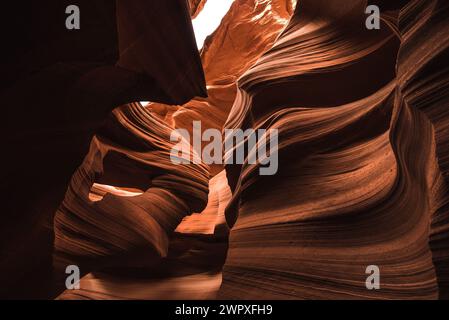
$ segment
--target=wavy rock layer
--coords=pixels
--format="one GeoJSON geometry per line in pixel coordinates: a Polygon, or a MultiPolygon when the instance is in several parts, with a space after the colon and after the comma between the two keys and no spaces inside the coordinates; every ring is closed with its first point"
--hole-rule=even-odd
{"type": "MultiPolygon", "coordinates": [[[[5,78],[0,95],[3,106],[5,123],[1,132],[8,150],[4,164],[7,169],[3,172],[1,190],[3,207],[0,244],[0,298],[46,298],[54,296],[51,290],[53,239],[53,215],[64,197],[70,179],[87,154],[92,137],[104,123],[111,111],[118,106],[136,101],[149,100],[167,103],[184,103],[193,97],[205,95],[205,81],[186,1],[120,1],[117,6],[112,1],[81,1],[77,4],[83,8],[83,28],[78,32],[70,32],[64,27],[65,9],[71,1],[53,1],[44,7],[26,2],[5,5],[4,12],[13,17],[30,17],[11,22],[11,17],[3,21],[12,23],[1,30],[7,33],[17,31],[18,40],[5,35],[5,46],[13,48],[11,53],[5,53],[5,78]],[[143,56],[158,60],[157,68],[151,68],[143,56]],[[153,43],[165,44],[148,48],[146,41],[150,36],[153,43]],[[175,61],[180,59],[186,63],[174,66],[175,61]],[[153,17],[149,22],[144,15],[153,17]]],[[[142,235],[142,230],[152,228],[147,225],[134,229],[125,238],[103,239],[93,246],[92,239],[101,235],[91,234],[89,239],[76,236],[59,239],[60,231],[68,232],[83,224],[90,230],[97,230],[87,222],[66,212],[58,214],[56,231],[57,247],[72,244],[69,254],[73,254],[79,244],[80,255],[84,257],[89,249],[97,248],[96,254],[103,256],[142,242],[142,237],[148,240],[152,235],[142,235]],[[65,214],[67,225],[63,224],[65,214]]],[[[190,183],[193,189],[177,193],[174,198],[188,208],[176,208],[180,220],[189,210],[199,211],[207,204],[207,169],[198,166],[199,173],[190,183]]],[[[121,132],[121,138],[128,137],[127,146],[135,147],[134,152],[146,150],[153,151],[161,137],[166,137],[167,128],[154,134],[153,145],[148,145],[137,135],[119,130],[124,127],[118,124],[112,132],[121,132]]],[[[146,186],[153,177],[164,187],[171,184],[163,179],[170,171],[149,172],[138,182],[146,186]]],[[[130,105],[122,113],[144,125],[150,124],[144,116],[133,112],[137,106],[130,105]]],[[[153,190],[148,197],[166,198],[173,196],[169,185],[167,190],[153,190]]],[[[120,229],[118,220],[104,225],[110,234],[120,229]]],[[[160,251],[164,247],[163,240],[157,238],[153,247],[160,251]]],[[[90,173],[77,171],[77,177],[80,182],[90,173]]],[[[162,143],[157,146],[160,156],[169,145],[162,143]]],[[[110,213],[114,217],[127,218],[123,213],[110,213]]],[[[168,217],[168,224],[175,224],[177,217],[168,217]]],[[[98,216],[92,220],[100,221],[102,217],[98,216]]],[[[138,126],[132,128],[141,134],[138,126]]],[[[86,191],[78,185],[80,193],[86,191]]],[[[113,151],[108,157],[117,156],[113,151]]],[[[130,222],[123,228],[130,228],[130,222]]]]}
{"type": "Polygon", "coordinates": [[[236,0],[218,28],[206,41],[201,53],[197,51],[191,21],[202,9],[206,0],[78,1],[83,10],[83,29],[67,34],[59,15],[70,2],[57,0],[49,10],[38,5],[16,4],[2,12],[25,14],[24,20],[0,19],[9,29],[17,31],[18,39],[5,36],[4,64],[0,95],[6,117],[2,130],[8,150],[1,188],[3,210],[0,231],[0,298],[110,299],[418,299],[449,298],[449,188],[448,184],[449,24],[448,0],[300,0],[244,0],[236,0]],[[170,160],[170,135],[175,128],[192,129],[192,122],[202,120],[202,130],[232,128],[279,129],[279,172],[273,176],[261,176],[255,165],[174,165],[170,160]],[[81,290],[65,291],[66,265],[77,264],[82,270],[81,290]],[[366,5],[378,4],[383,12],[381,30],[366,30],[366,5]],[[380,267],[381,290],[366,290],[366,268],[372,264],[380,267]],[[137,101],[152,101],[144,109],[137,101]]]}
{"type": "MultiPolygon", "coordinates": [[[[55,241],[54,257],[55,279],[59,288],[63,286],[65,267],[73,264],[79,266],[83,274],[105,268],[128,267],[139,268],[152,266],[168,255],[169,239],[184,217],[194,212],[201,212],[207,203],[209,168],[202,165],[173,166],[170,159],[170,152],[174,145],[169,139],[174,128],[156,119],[138,103],[124,105],[114,111],[97,134],[83,163],[74,175],[62,204],[58,210],[54,220],[55,241]],[[96,201],[92,201],[91,189],[95,189],[95,183],[118,188],[137,191],[128,196],[107,191],[96,201]]],[[[197,52],[186,1],[181,1],[157,3],[144,1],[117,2],[117,20],[120,56],[118,66],[141,75],[149,75],[160,87],[162,98],[152,97],[151,101],[180,102],[190,100],[192,91],[202,96],[206,89],[199,54],[187,55],[177,48],[182,44],[188,52],[197,52]],[[153,63],[171,55],[166,64],[153,63]],[[169,35],[185,33],[181,41],[169,35]],[[178,28],[182,26],[181,22],[186,22],[182,31],[178,28]]]]}
{"type": "MultiPolygon", "coordinates": [[[[221,270],[226,254],[228,229],[224,217],[224,210],[231,197],[224,170],[219,166],[212,168],[207,207],[201,210],[206,198],[209,168],[204,166],[175,166],[170,163],[169,153],[174,144],[168,143],[172,129],[180,128],[192,129],[192,120],[202,120],[203,130],[210,128],[222,128],[235,96],[235,80],[269,48],[287,21],[291,7],[283,1],[246,1],[236,1],[216,32],[209,38],[201,54],[208,87],[208,98],[196,98],[181,107],[152,103],[143,109],[137,105],[128,105],[114,111],[114,116],[98,134],[85,161],[73,178],[64,202],[56,216],[55,266],[58,274],[63,278],[65,265],[76,264],[88,272],[114,268],[106,273],[96,272],[86,275],[82,283],[87,289],[77,293],[65,292],[59,299],[118,297],[118,290],[121,298],[172,299],[179,297],[186,299],[214,297],[221,283],[221,270]],[[139,268],[145,279],[156,272],[161,277],[140,281],[125,271],[128,267],[139,268]],[[233,65],[225,71],[222,64],[232,56],[233,65]],[[176,295],[170,294],[175,287],[181,288],[176,295]],[[246,42],[247,37],[257,37],[250,43],[246,42]],[[176,253],[181,250],[184,254],[178,257],[176,253]],[[191,261],[184,261],[191,255],[191,261]]],[[[137,62],[127,50],[127,61],[137,62]]],[[[140,52],[145,52],[146,48],[137,46],[140,52]]],[[[138,30],[151,29],[147,27],[138,30]]]]}
{"type": "MultiPolygon", "coordinates": [[[[294,1],[288,0],[237,0],[233,4],[216,31],[206,39],[201,55],[208,91],[208,98],[195,98],[181,106],[173,106],[155,103],[148,105],[148,109],[175,128],[187,129],[192,136],[192,121],[202,120],[202,131],[212,128],[222,129],[232,106],[236,95],[236,81],[250,66],[254,64],[261,55],[272,46],[276,38],[286,24],[292,12],[294,1]]],[[[213,175],[224,169],[220,166],[212,166],[213,175]]]]}
{"type": "Polygon", "coordinates": [[[412,1],[398,12],[399,5],[389,7],[380,31],[368,31],[365,27],[365,1],[328,1],[304,0],[299,3],[289,24],[273,46],[239,80],[237,97],[225,127],[279,129],[279,173],[272,177],[260,177],[254,165],[228,166],[226,170],[234,197],[227,211],[227,221],[233,226],[220,294],[220,298],[243,299],[260,298],[351,299],[368,298],[391,299],[432,299],[444,294],[447,280],[447,218],[444,181],[440,169],[444,163],[444,140],[438,134],[438,130],[443,130],[445,121],[442,111],[447,103],[447,74],[435,68],[447,48],[448,36],[443,16],[447,13],[447,4],[437,1],[412,1]],[[381,274],[381,290],[370,291],[365,288],[366,269],[370,264],[379,266],[381,274]],[[440,129],[420,109],[429,109],[440,129]]]}
{"type": "MultiPolygon", "coordinates": [[[[85,299],[178,299],[186,300],[197,299],[214,299],[221,284],[221,269],[224,263],[227,247],[226,239],[228,230],[225,224],[224,211],[231,195],[227,182],[225,172],[223,171],[210,180],[208,205],[204,211],[185,218],[177,228],[174,234],[170,236],[168,253],[165,258],[143,268],[127,268],[126,263],[120,263],[117,268],[91,273],[82,278],[80,285],[81,289],[75,291],[67,290],[57,298],[62,300],[85,299]]],[[[138,261],[144,261],[146,253],[142,250],[138,255],[138,261]]],[[[130,212],[131,208],[127,206],[123,212],[130,212]]]]}
{"type": "Polygon", "coordinates": [[[192,19],[196,18],[203,8],[206,2],[206,0],[190,0],[188,1],[190,8],[190,14],[192,18],[192,19]]]}
{"type": "Polygon", "coordinates": [[[65,265],[76,264],[82,268],[86,264],[101,265],[103,259],[121,259],[137,250],[143,255],[136,264],[154,263],[154,257],[166,257],[168,250],[168,237],[180,223],[185,215],[202,210],[207,202],[208,186],[208,168],[200,165],[185,165],[173,166],[170,160],[170,151],[174,144],[169,142],[172,129],[157,121],[137,104],[130,104],[114,112],[114,118],[94,142],[90,153],[73,177],[64,201],[55,218],[55,254],[57,258],[67,257],[69,261],[64,261],[65,265]],[[96,181],[117,186],[142,190],[142,194],[131,197],[118,196],[108,193],[100,200],[96,202],[89,201],[89,193],[92,186],[96,181]],[[144,258],[147,251],[149,259],[144,258]]]}
{"type": "Polygon", "coordinates": [[[441,299],[449,299],[449,221],[448,202],[449,198],[447,177],[449,168],[447,151],[449,142],[448,133],[449,120],[447,111],[449,104],[449,67],[447,62],[449,57],[449,22],[447,18],[449,14],[449,3],[445,1],[415,1],[411,2],[401,10],[399,17],[399,27],[402,38],[402,44],[398,60],[398,77],[399,93],[397,98],[396,119],[392,137],[400,147],[403,155],[402,163],[409,176],[413,176],[425,168],[421,167],[414,171],[417,155],[427,152],[430,159],[428,164],[430,168],[421,174],[426,174],[429,182],[425,187],[429,196],[430,208],[433,213],[432,217],[429,243],[432,254],[441,299]],[[428,140],[428,145],[419,147],[423,140],[428,140]],[[410,156],[410,152],[414,152],[414,157],[410,156]]]}

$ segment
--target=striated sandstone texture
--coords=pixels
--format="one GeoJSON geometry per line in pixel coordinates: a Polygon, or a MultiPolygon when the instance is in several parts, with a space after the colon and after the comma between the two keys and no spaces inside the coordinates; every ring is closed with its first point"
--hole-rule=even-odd
{"type": "Polygon", "coordinates": [[[50,9],[11,3],[8,13],[20,12],[29,18],[25,26],[7,16],[0,21],[17,32],[17,38],[5,34],[4,62],[0,96],[6,115],[2,131],[7,147],[1,190],[3,208],[0,229],[0,298],[117,299],[397,299],[449,299],[449,128],[449,3],[445,0],[236,0],[216,31],[206,39],[203,49],[198,53],[191,22],[201,11],[207,0],[176,0],[78,1],[83,10],[83,27],[79,33],[67,33],[58,27],[65,22],[57,16],[71,1],[51,0],[50,9]],[[192,130],[192,121],[202,121],[202,129],[279,129],[279,170],[275,176],[260,176],[258,165],[172,164],[170,133],[175,129],[192,130]],[[65,290],[66,265],[79,265],[82,275],[80,290],[65,290]],[[381,30],[367,30],[365,8],[372,3],[381,7],[381,30]],[[365,289],[368,265],[380,266],[381,290],[365,289]],[[151,101],[144,108],[138,101],[151,101]]]}
{"type": "Polygon", "coordinates": [[[174,229],[187,213],[200,210],[207,205],[208,170],[202,165],[176,176],[182,168],[173,168],[165,156],[170,147],[166,138],[170,129],[147,115],[132,102],[146,100],[175,104],[185,103],[195,96],[206,96],[205,80],[199,54],[197,50],[187,3],[183,0],[165,1],[111,1],[80,1],[78,5],[83,8],[83,28],[77,33],[69,33],[64,26],[64,12],[70,1],[55,1],[48,4],[50,9],[37,3],[8,4],[4,11],[11,17],[30,16],[30,20],[4,18],[10,25],[1,32],[16,30],[18,39],[7,35],[3,39],[15,49],[4,56],[7,83],[2,84],[0,98],[6,117],[2,132],[8,151],[5,157],[1,189],[3,208],[2,212],[0,270],[0,296],[10,298],[47,298],[59,294],[51,279],[62,277],[65,270],[52,270],[53,255],[58,262],[60,250],[70,248],[63,254],[89,261],[92,255],[107,259],[137,246],[150,248],[162,256],[167,245],[162,234],[142,234],[142,230],[174,229]],[[147,192],[152,180],[154,187],[131,206],[145,206],[135,212],[135,218],[150,209],[144,200],[152,197],[158,200],[173,196],[172,188],[179,182],[185,189],[177,191],[171,208],[165,208],[171,216],[144,224],[137,219],[123,224],[120,218],[131,218],[131,214],[117,209],[118,213],[100,211],[84,220],[68,210],[79,203],[79,197],[87,192],[81,185],[101,172],[78,169],[87,153],[93,136],[114,114],[119,116],[109,121],[109,134],[119,136],[111,147],[104,146],[94,154],[89,154],[84,163],[94,162],[95,169],[102,170],[102,159],[119,159],[114,163],[123,164],[126,160],[136,163],[136,168],[124,168],[127,175],[141,173],[142,162],[164,158],[128,187],[138,186],[147,192]],[[125,156],[114,151],[122,141],[129,150],[125,156]],[[53,220],[53,216],[68,189],[66,199],[53,220]],[[111,115],[111,110],[124,104],[122,108],[111,115]],[[66,207],[67,198],[74,200],[66,207]],[[120,230],[127,235],[120,239],[120,230]],[[152,130],[153,134],[145,134],[145,130],[152,130]],[[79,194],[71,194],[74,187],[79,194]],[[113,222],[105,223],[108,216],[113,222]],[[69,181],[75,172],[68,190],[69,181]],[[94,232],[85,237],[89,230],[94,232]]]}
{"type": "Polygon", "coordinates": [[[203,8],[207,0],[189,0],[188,2],[190,10],[190,14],[192,18],[192,19],[196,18],[203,8]]]}
{"type": "Polygon", "coordinates": [[[220,297],[235,299],[259,298],[290,299],[431,299],[447,297],[448,257],[448,226],[445,152],[448,98],[447,51],[449,47],[448,2],[420,0],[389,4],[372,1],[385,9],[381,30],[374,32],[365,29],[365,1],[335,1],[301,0],[286,28],[274,44],[238,81],[238,93],[225,127],[242,128],[277,128],[280,134],[279,173],[271,177],[259,177],[253,165],[227,166],[226,171],[234,197],[226,212],[228,223],[232,226],[220,297]],[[381,273],[381,290],[365,290],[366,268],[369,264],[379,266],[381,273]]]}
{"type": "Polygon", "coordinates": [[[59,299],[135,298],[190,299],[214,298],[221,283],[221,270],[226,254],[228,229],[224,217],[224,210],[231,196],[224,171],[220,165],[210,168],[203,166],[175,166],[170,163],[169,152],[173,144],[167,142],[169,135],[167,128],[185,128],[192,131],[192,120],[202,120],[203,130],[210,128],[222,128],[236,95],[235,80],[274,43],[276,37],[288,21],[290,7],[286,2],[245,0],[235,2],[217,30],[207,41],[201,54],[208,90],[208,98],[196,98],[181,106],[152,103],[143,109],[136,104],[123,107],[114,111],[111,121],[99,132],[84,163],[73,178],[68,193],[55,219],[56,241],[56,273],[66,276],[62,271],[65,265],[83,263],[83,269],[94,272],[85,276],[82,283],[89,288],[77,293],[66,291],[59,299]],[[192,203],[206,204],[207,189],[203,187],[209,174],[213,177],[209,184],[209,196],[206,209],[198,205],[192,208],[192,203]],[[136,267],[143,276],[135,279],[136,267]],[[95,272],[108,267],[108,274],[95,272]],[[183,288],[173,295],[174,286],[183,288]],[[126,268],[133,268],[133,272],[125,272],[126,268]],[[201,212],[185,218],[192,212],[201,212]],[[178,193],[182,193],[180,199],[176,198],[178,193]],[[155,272],[160,277],[154,278],[155,272]]]}

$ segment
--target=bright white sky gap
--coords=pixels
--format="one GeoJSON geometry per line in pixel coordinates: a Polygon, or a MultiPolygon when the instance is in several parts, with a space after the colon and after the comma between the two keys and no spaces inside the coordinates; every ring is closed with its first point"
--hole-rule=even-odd
{"type": "MultiPolygon", "coordinates": [[[[219,26],[222,20],[226,14],[229,10],[234,0],[207,0],[205,6],[197,17],[192,21],[198,48],[199,50],[203,47],[205,39],[216,30],[219,26]]],[[[142,106],[145,106],[149,104],[149,102],[141,101],[142,106]]],[[[168,1],[170,0],[163,0],[168,1]]]]}
{"type": "Polygon", "coordinates": [[[199,14],[193,21],[193,26],[197,43],[198,49],[202,49],[206,37],[213,33],[217,29],[221,22],[223,18],[229,10],[234,0],[207,0],[205,6],[199,14]]]}

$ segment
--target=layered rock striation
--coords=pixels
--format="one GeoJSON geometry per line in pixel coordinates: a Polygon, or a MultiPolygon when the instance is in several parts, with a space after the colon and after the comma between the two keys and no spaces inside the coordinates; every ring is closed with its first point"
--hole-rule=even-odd
{"type": "MultiPolygon", "coordinates": [[[[11,4],[8,12],[20,12],[27,17],[25,26],[7,17],[1,21],[17,32],[17,38],[5,34],[4,70],[0,94],[6,116],[2,130],[7,146],[1,190],[3,207],[0,231],[0,298],[117,299],[389,299],[447,299],[449,295],[448,131],[449,79],[449,4],[444,0],[298,0],[236,0],[216,31],[206,39],[203,49],[198,53],[191,22],[205,6],[206,0],[134,1],[78,1],[83,10],[83,27],[77,34],[60,28],[65,22],[58,16],[70,2],[60,1],[47,10],[37,5],[11,4]],[[274,129],[279,131],[278,170],[273,176],[260,176],[260,164],[252,165],[247,155],[243,164],[211,165],[188,163],[176,166],[169,157],[175,143],[169,138],[175,129],[186,129],[192,135],[192,122],[201,121],[203,129],[274,129]],[[77,265],[82,272],[81,290],[65,290],[66,266],[77,265]],[[381,29],[367,30],[365,7],[374,4],[381,8],[381,29]],[[380,290],[366,289],[367,267],[375,265],[380,269],[380,290]],[[138,101],[151,101],[144,107],[138,101]]],[[[270,143],[259,141],[258,147],[268,147],[270,143]]],[[[190,154],[199,153],[189,144],[190,154]]]]}
{"type": "Polygon", "coordinates": [[[299,2],[294,15],[276,42],[238,81],[238,94],[225,127],[279,129],[279,173],[271,177],[260,177],[255,167],[246,163],[240,166],[228,165],[226,170],[234,198],[227,210],[227,221],[232,226],[220,297],[235,299],[257,298],[290,299],[433,299],[447,295],[446,230],[444,163],[444,136],[447,76],[437,65],[447,65],[442,60],[449,41],[443,16],[447,14],[447,5],[437,1],[412,1],[389,5],[373,1],[386,9],[381,29],[373,32],[365,28],[365,1],[304,1],[299,2]],[[379,266],[381,273],[381,290],[366,290],[366,270],[369,265],[379,266]]]}

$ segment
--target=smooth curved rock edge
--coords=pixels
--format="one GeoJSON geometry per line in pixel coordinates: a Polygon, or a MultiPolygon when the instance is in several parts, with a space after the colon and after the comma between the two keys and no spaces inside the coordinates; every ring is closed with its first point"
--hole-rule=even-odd
{"type": "Polygon", "coordinates": [[[426,299],[449,299],[449,223],[447,173],[449,81],[449,4],[444,0],[346,0],[300,0],[293,15],[294,0],[236,0],[219,28],[207,39],[200,56],[196,50],[189,18],[199,13],[205,1],[137,1],[112,6],[110,1],[96,2],[101,22],[85,42],[91,52],[76,48],[68,50],[65,41],[50,43],[50,35],[35,34],[45,47],[29,47],[30,56],[19,56],[7,67],[0,97],[7,107],[3,136],[13,156],[7,157],[1,194],[4,206],[0,253],[0,297],[79,299],[426,299]],[[252,166],[173,166],[169,160],[169,133],[176,128],[190,128],[193,120],[202,120],[205,128],[278,128],[281,141],[279,175],[261,178],[252,166]],[[364,9],[369,3],[381,6],[383,25],[379,33],[364,30],[364,9]],[[83,272],[81,291],[64,291],[65,265],[78,264],[83,272]],[[377,264],[381,271],[381,291],[365,290],[366,265],[377,264]],[[154,101],[144,109],[136,101],[142,100],[154,101]],[[118,22],[112,15],[117,10],[118,22]]]}
{"type": "Polygon", "coordinates": [[[274,177],[258,177],[253,166],[228,166],[226,170],[233,194],[233,199],[226,212],[228,222],[232,227],[228,255],[225,265],[219,297],[227,299],[443,299],[448,297],[448,230],[446,162],[448,87],[448,2],[420,0],[392,4],[376,1],[369,1],[389,9],[383,16],[384,25],[380,32],[370,33],[364,29],[364,1],[330,1],[302,0],[289,24],[273,46],[238,81],[238,94],[225,127],[276,128],[280,130],[280,172],[274,177]],[[379,265],[381,272],[381,290],[368,291],[365,287],[367,265],[379,265]]]}

